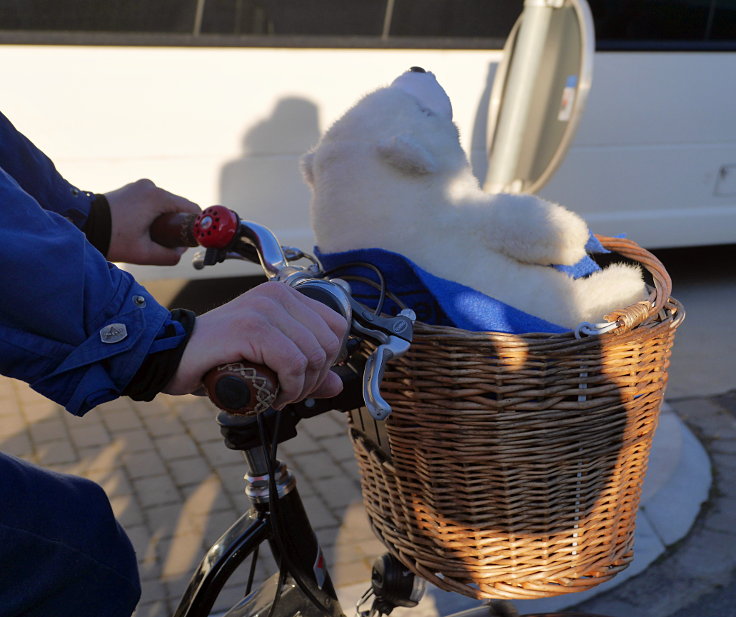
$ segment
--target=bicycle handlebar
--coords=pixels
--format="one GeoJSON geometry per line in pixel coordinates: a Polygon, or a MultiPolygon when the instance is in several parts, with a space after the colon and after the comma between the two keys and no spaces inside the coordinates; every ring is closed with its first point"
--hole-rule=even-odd
{"type": "Polygon", "coordinates": [[[185,213],[170,213],[161,215],[152,223],[149,232],[152,240],[161,245],[167,248],[190,247],[195,247],[199,244],[192,234],[193,224],[197,215],[185,213]]]}
{"type": "MultiPolygon", "coordinates": [[[[338,362],[345,360],[349,335],[369,339],[378,345],[366,361],[363,379],[363,398],[371,414],[378,420],[385,419],[392,411],[379,392],[386,363],[407,351],[412,341],[414,312],[406,309],[395,317],[377,315],[353,299],[346,282],[327,279],[312,257],[313,264],[308,267],[292,266],[273,233],[257,223],[241,221],[236,213],[223,206],[211,206],[195,217],[187,214],[166,214],[156,218],[150,232],[153,240],[165,246],[203,246],[208,250],[203,259],[195,256],[195,264],[212,265],[233,256],[259,262],[268,278],[286,283],[308,296],[325,304],[343,316],[351,326],[342,343],[342,350],[338,362]]],[[[268,367],[244,361],[222,365],[209,370],[202,381],[206,391],[215,406],[233,414],[254,415],[270,408],[278,393],[278,381],[275,373],[268,367]]],[[[296,251],[298,257],[305,256],[301,251],[296,251]]]]}

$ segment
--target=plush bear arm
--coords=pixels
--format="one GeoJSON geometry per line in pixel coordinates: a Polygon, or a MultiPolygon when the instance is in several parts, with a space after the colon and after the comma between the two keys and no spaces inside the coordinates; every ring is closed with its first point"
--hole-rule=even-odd
{"type": "Polygon", "coordinates": [[[532,195],[497,194],[493,196],[489,210],[493,220],[489,222],[487,239],[494,249],[521,262],[542,265],[556,264],[571,265],[576,263],[586,255],[585,246],[589,238],[589,232],[586,224],[579,216],[561,206],[546,201],[532,195]]]}

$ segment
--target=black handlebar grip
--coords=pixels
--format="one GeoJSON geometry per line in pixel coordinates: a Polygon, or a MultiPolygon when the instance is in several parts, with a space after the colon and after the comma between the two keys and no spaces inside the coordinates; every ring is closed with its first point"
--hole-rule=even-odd
{"type": "Polygon", "coordinates": [[[193,225],[198,215],[180,212],[181,213],[169,213],[161,215],[154,220],[149,231],[151,239],[155,242],[167,248],[190,247],[198,246],[198,243],[193,234],[193,225]]]}
{"type": "Polygon", "coordinates": [[[265,411],[271,407],[279,391],[279,387],[276,374],[268,367],[243,361],[221,365],[209,371],[203,379],[204,388],[212,402],[219,408],[231,413],[241,415],[256,415],[265,411]]]}

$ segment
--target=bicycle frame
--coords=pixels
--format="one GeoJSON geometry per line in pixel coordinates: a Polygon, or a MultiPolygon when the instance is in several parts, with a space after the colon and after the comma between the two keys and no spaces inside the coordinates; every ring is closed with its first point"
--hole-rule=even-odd
{"type": "Polygon", "coordinates": [[[227,617],[244,617],[261,613],[273,603],[277,593],[282,611],[274,614],[293,615],[298,611],[306,617],[323,617],[325,613],[317,608],[312,598],[317,599],[331,617],[339,617],[343,614],[320,547],[298,492],[295,479],[284,463],[276,462],[275,468],[269,464],[268,443],[262,444],[263,440],[287,441],[297,435],[296,425],[302,420],[332,410],[358,407],[362,399],[359,369],[347,364],[339,372],[344,384],[343,393],[330,400],[312,400],[289,406],[281,412],[270,409],[259,417],[242,417],[223,411],[217,416],[227,447],[242,451],[247,469],[245,492],[251,501],[252,507],[226,531],[205,554],[194,574],[174,617],[208,617],[218,595],[232,574],[247,558],[256,555],[261,545],[267,542],[278,565],[285,559],[298,579],[309,588],[305,591],[291,579],[280,586],[277,574],[255,591],[246,588],[244,599],[226,613],[227,617]],[[279,528],[280,521],[288,521],[288,525],[279,528]]]}

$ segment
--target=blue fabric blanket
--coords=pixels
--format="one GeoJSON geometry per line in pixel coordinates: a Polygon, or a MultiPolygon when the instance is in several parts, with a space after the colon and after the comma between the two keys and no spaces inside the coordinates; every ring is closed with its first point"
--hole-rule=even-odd
{"type": "MultiPolygon", "coordinates": [[[[376,267],[385,279],[388,291],[417,313],[417,319],[428,324],[452,326],[471,331],[490,331],[521,334],[530,332],[563,333],[570,329],[549,322],[529,314],[466,286],[433,275],[400,254],[380,249],[363,249],[338,253],[323,253],[316,248],[316,255],[325,269],[333,275],[346,278],[351,284],[355,297],[365,305],[375,309],[380,297],[379,290],[368,281],[379,283],[376,267]]],[[[552,266],[576,278],[586,276],[600,268],[589,255],[573,266],[552,266]]],[[[595,237],[591,236],[586,249],[588,253],[604,253],[608,252],[595,237]]],[[[400,309],[393,300],[387,298],[382,308],[383,313],[395,314],[400,309]]]]}

